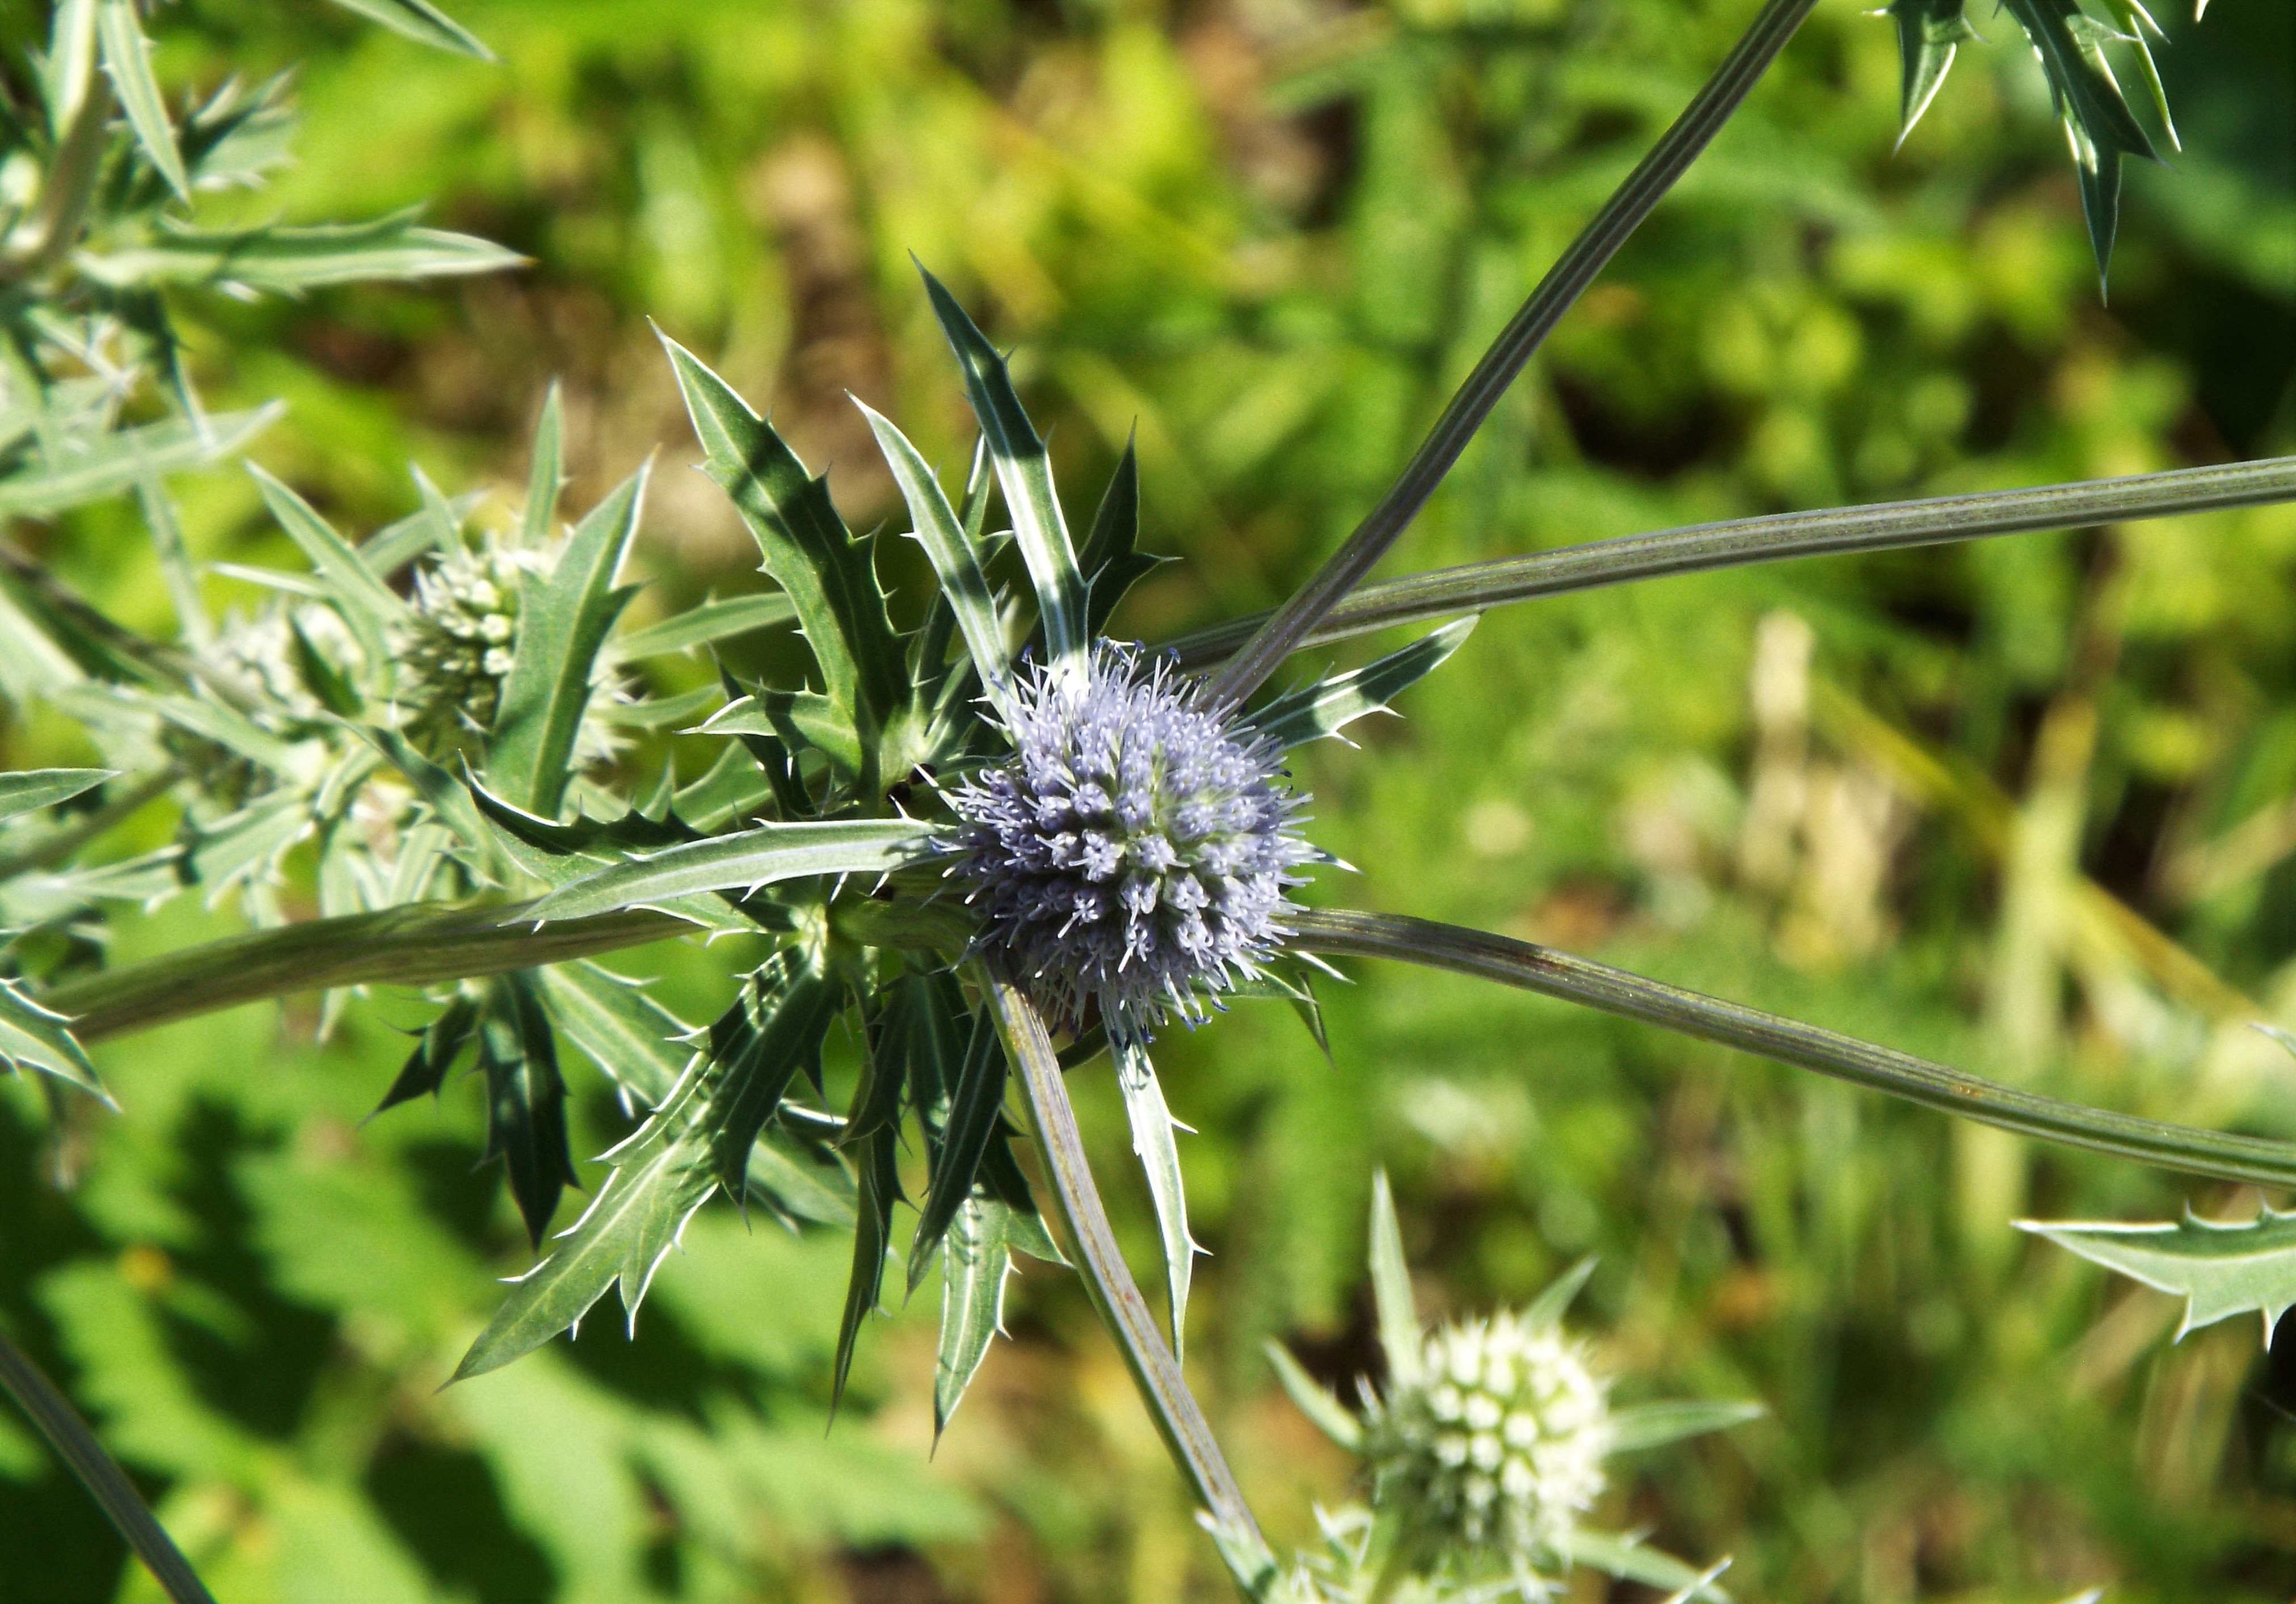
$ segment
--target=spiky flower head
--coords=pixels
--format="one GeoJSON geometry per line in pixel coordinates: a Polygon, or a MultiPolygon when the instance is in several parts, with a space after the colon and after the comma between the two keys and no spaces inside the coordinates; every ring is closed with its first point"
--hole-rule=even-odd
{"type": "Polygon", "coordinates": [[[1007,721],[1012,757],[950,789],[947,798],[962,823],[951,837],[952,870],[982,915],[981,949],[996,955],[1050,1016],[1078,1027],[1093,1002],[1111,1031],[1141,1038],[1170,1010],[1199,1018],[1203,999],[1254,975],[1285,933],[1286,892],[1317,853],[1295,832],[1302,800],[1282,783],[1280,747],[1206,705],[1200,684],[1139,648],[1103,642],[1082,676],[1035,669],[1017,677],[1007,721]]]}
{"type": "Polygon", "coordinates": [[[1538,1551],[1553,1546],[1592,1505],[1605,1485],[1602,1462],[1616,1440],[1603,1381],[1589,1365],[1584,1347],[1550,1323],[1506,1314],[1446,1326],[1427,1336],[1417,1375],[1393,1388],[1372,1411],[1365,1439],[1380,1507],[1395,1509],[1415,1537],[1434,1550],[1480,1552],[1522,1568],[1538,1551]]]}
{"type": "MultiPolygon", "coordinates": [[[[435,758],[473,747],[491,730],[513,662],[519,617],[529,578],[546,579],[555,567],[557,549],[520,545],[487,533],[476,547],[461,546],[427,560],[414,571],[408,617],[396,646],[400,667],[404,728],[411,738],[435,758]]],[[[593,693],[592,713],[582,721],[573,758],[578,768],[611,760],[619,744],[595,712],[602,704],[617,699],[618,692],[611,685],[593,693]]]]}

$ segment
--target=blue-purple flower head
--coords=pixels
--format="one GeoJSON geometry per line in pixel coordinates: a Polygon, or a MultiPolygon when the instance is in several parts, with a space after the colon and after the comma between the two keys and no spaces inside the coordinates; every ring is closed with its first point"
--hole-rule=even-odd
{"type": "Polygon", "coordinates": [[[1111,1032],[1141,1037],[1169,1011],[1195,1020],[1206,997],[1253,976],[1286,933],[1286,892],[1317,853],[1296,831],[1301,801],[1282,783],[1281,750],[1274,740],[1233,725],[1204,704],[1200,684],[1137,649],[1103,642],[1084,677],[1037,669],[1019,678],[1009,717],[1012,758],[951,789],[947,798],[962,822],[951,837],[952,869],[982,917],[980,943],[1054,1020],[1078,1028],[1094,1001],[1111,1032]]]}

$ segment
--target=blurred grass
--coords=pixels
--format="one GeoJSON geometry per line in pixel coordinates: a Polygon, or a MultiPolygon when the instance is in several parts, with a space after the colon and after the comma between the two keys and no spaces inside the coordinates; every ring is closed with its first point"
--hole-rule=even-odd
{"type": "MultiPolygon", "coordinates": [[[[762,399],[863,527],[893,506],[847,389],[948,460],[969,426],[907,255],[949,278],[1015,359],[1079,507],[1136,428],[1152,547],[1182,555],[1119,621],[1147,638],[1276,599],[1367,507],[1484,341],[1726,44],[1745,7],[1709,0],[1210,5],[500,0],[456,7],[503,64],[431,56],[328,8],[202,0],[162,20],[162,75],[202,83],[303,61],[301,162],[250,207],[315,218],[411,203],[530,255],[529,272],[422,293],[356,291],[211,313],[193,352],[218,405],[283,394],[295,408],[258,455],[355,527],[410,509],[409,458],[449,487],[517,484],[526,429],[552,374],[565,381],[577,506],[656,448],[679,470],[694,456],[648,317],[762,399]]],[[[1348,1476],[1269,1386],[1258,1345],[1279,1335],[1335,1382],[1373,1362],[1358,1265],[1370,1168],[1391,1169],[1429,1308],[1521,1300],[1580,1252],[1603,1254],[1584,1312],[1630,1394],[1757,1397],[1770,1420],[1635,1464],[1604,1512],[1685,1555],[1731,1555],[1746,1599],[2037,1604],[2096,1584],[2118,1601],[2267,1600],[2296,1588],[2296,1373],[2242,1326],[2166,1343],[2170,1304],[2010,1232],[2012,1213],[2160,1215],[2185,1195],[2171,1178],[2023,1148],[1711,1049],[1443,978],[1373,972],[1328,995],[1333,1064],[1279,1012],[1250,1007],[1161,1047],[1205,1241],[1193,1362],[1265,1519],[1293,1538],[1348,1476]]],[[[1314,894],[1521,933],[2049,1090],[2154,1115],[2296,1135],[2291,1065],[2240,1025],[2247,1007],[2296,1024],[2295,513],[2273,509],[1673,580],[1496,614],[1397,721],[1305,761],[1319,842],[1359,868],[1314,894]]],[[[628,1345],[602,1308],[577,1343],[444,1395],[431,1391],[523,1254],[467,1091],[361,1126],[422,1008],[385,997],[320,1049],[307,1009],[254,1010],[114,1045],[99,1056],[127,1114],[73,1116],[57,1192],[29,1096],[0,1104],[0,1317],[59,1371],[230,1599],[1165,1600],[1223,1596],[1175,1479],[1073,1285],[1032,1267],[980,1384],[930,1463],[931,1330],[912,1312],[869,1333],[858,1406],[820,1436],[843,1245],[705,1213],[628,1345]]],[[[1900,153],[1889,25],[1824,7],[1742,116],[1569,320],[1390,564],[1418,568],[1713,516],[2296,451],[2296,18],[2259,0],[2224,0],[2163,54],[2187,151],[2133,181],[2109,307],[2099,303],[2062,140],[2022,52],[1974,47],[1900,153]]],[[[123,1562],[94,1514],[12,1421],[0,1424],[0,1599],[108,1597],[123,1562]]],[[[696,474],[662,473],[644,534],[656,608],[751,582],[740,531],[696,474]]],[[[138,623],[165,628],[165,597],[126,508],[19,535],[138,623]]],[[[242,477],[184,481],[185,523],[207,556],[284,556],[242,477]]],[[[1153,1242],[1112,1089],[1087,1075],[1077,1091],[1140,1263],[1153,1242]]],[[[691,1017],[716,1006],[724,951],[637,954],[691,1017]]],[[[200,917],[174,908],[122,936],[127,951],[190,938],[200,917]]],[[[589,1152],[623,1128],[594,1099],[589,1152]]]]}

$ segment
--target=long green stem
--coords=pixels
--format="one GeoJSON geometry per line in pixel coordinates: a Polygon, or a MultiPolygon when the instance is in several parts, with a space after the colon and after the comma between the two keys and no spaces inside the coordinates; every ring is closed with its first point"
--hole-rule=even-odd
{"type": "Polygon", "coordinates": [[[2296,1145],[2158,1123],[2038,1096],[1851,1037],[1660,983],[1578,957],[1493,934],[1408,917],[1345,910],[1312,909],[1293,915],[1297,945],[1319,953],[1401,959],[1582,1003],[1618,1016],[1660,1026],[2042,1139],[2217,1179],[2280,1187],[2296,1186],[2296,1145]]]}
{"type": "Polygon", "coordinates": [[[993,978],[986,983],[991,1007],[1021,1073],[1021,1087],[1059,1214],[1076,1253],[1080,1273],[1101,1319],[1119,1345],[1137,1389],[1167,1446],[1221,1538],[1220,1547],[1247,1599],[1263,1596],[1275,1573],[1275,1560],[1170,1349],[1118,1248],[1093,1178],[1054,1050],[1041,1016],[1018,989],[993,978]]]}
{"type": "Polygon", "coordinates": [[[1324,567],[1264,623],[1256,635],[1219,670],[1210,687],[1214,698],[1239,703],[1255,691],[1365,576],[1429,500],[1480,427],[1554,325],[1728,119],[1816,4],[1816,0],[1767,0],[1757,18],[1691,103],[1558,259],[1459,389],[1396,483],[1324,567]]]}
{"type": "MultiPolygon", "coordinates": [[[[1651,578],[1824,554],[1881,551],[2048,529],[2062,529],[2296,500],[2296,457],[2031,488],[1704,523],[1430,572],[1358,589],[1295,643],[1300,648],[1402,624],[1436,621],[1517,601],[1651,578]]],[[[1185,667],[1218,662],[1250,640],[1271,615],[1263,613],[1226,622],[1168,643],[1185,667]]]]}
{"type": "Polygon", "coordinates": [[[534,926],[503,923],[519,916],[520,905],[455,906],[414,904],[374,913],[322,919],[209,942],[57,985],[40,996],[42,1004],[71,1018],[74,1034],[85,1043],[251,1001],[308,991],[368,983],[422,985],[554,963],[690,933],[693,926],[668,916],[636,909],[534,926]]]}
{"type": "Polygon", "coordinates": [[[0,1389],[12,1396],[67,1466],[75,1474],[175,1604],[216,1604],[210,1593],[123,1473],[63,1395],[14,1345],[0,1333],[0,1389]]]}

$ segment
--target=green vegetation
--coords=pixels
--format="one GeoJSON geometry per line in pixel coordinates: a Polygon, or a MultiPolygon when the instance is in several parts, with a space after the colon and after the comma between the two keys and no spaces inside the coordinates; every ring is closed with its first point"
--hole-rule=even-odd
{"type": "MultiPolygon", "coordinates": [[[[372,225],[290,237],[262,273],[216,268],[213,243],[122,234],[89,297],[119,296],[123,358],[151,374],[126,405],[76,391],[73,439],[122,428],[167,457],[67,498],[6,499],[10,617],[40,617],[45,574],[152,639],[175,639],[186,588],[251,615],[266,594],[249,572],[327,572],[329,531],[495,529],[556,497],[598,585],[554,588],[554,637],[619,642],[635,703],[613,723],[627,775],[701,781],[723,742],[676,734],[716,707],[717,637],[741,682],[787,679],[807,661],[726,498],[691,470],[680,384],[706,361],[830,482],[845,519],[906,527],[902,486],[848,391],[955,478],[974,432],[912,252],[1003,348],[1082,537],[1097,492],[1136,440],[1143,550],[1186,559],[1144,573],[1113,629],[1150,642],[1281,603],[1379,498],[1485,345],[1746,25],[1740,0],[1425,0],[1365,8],[497,0],[450,6],[495,61],[427,47],[354,14],[401,8],[195,0],[155,14],[153,68],[167,105],[297,64],[293,146],[263,189],[200,193],[201,229],[372,225]],[[604,600],[625,533],[618,489],[659,448],[629,549],[638,595],[604,600]]],[[[441,1073],[439,1008],[406,987],[255,1006],[89,1047],[121,1114],[37,1074],[0,1082],[0,1328],[65,1386],[222,1600],[1177,1599],[1232,1596],[1077,1277],[1022,1259],[986,1363],[947,1431],[931,1287],[840,1353],[851,1242],[840,1195],[798,1143],[732,1151],[792,1223],[719,1202],[661,1269],[627,1340],[602,1303],[578,1336],[441,1392],[564,1197],[534,1126],[502,1123],[501,1099],[441,1073]]],[[[1373,1174],[1391,1176],[1420,1312],[1431,1320],[1516,1306],[1595,1254],[1574,1323],[1631,1410],[1664,1399],[1759,1400],[1755,1423],[1620,1462],[1599,1523],[1732,1565],[1735,1597],[2044,1604],[2284,1599],[2296,1581],[2296,1375],[2246,1318],[2169,1340],[2194,1288],[2145,1259],[2155,1292],[2094,1267],[2138,1263],[2144,1239],[2060,1231],[2069,1254],[2012,1222],[2259,1216],[2255,1190],[2043,1147],[1682,1037],[1459,977],[1349,964],[1317,990],[1328,1057],[1290,1007],[1252,999],[1156,1040],[1197,1240],[1186,1355],[1197,1394],[1280,1548],[1352,1495],[1353,1458],[1324,1444],[1284,1391],[1380,1370],[1379,1304],[1363,1271],[1373,1174]]],[[[1978,1072],[2021,1090],[2217,1131],[2296,1139],[2289,1056],[2249,1022],[2296,1025],[2296,509],[2259,507],[1657,580],[1489,613],[1399,704],[1295,757],[1318,845],[1355,866],[1308,900],[1449,920],[1553,945],[1978,1072]]],[[[2013,20],[1975,18],[1995,46],[1907,73],[1899,36],[1959,7],[1821,8],[1719,138],[1559,327],[1381,572],[1383,577],[1677,524],[2296,453],[2296,25],[2284,5],[2221,0],[2203,24],[2166,14],[2151,52],[2177,119],[2174,169],[2128,162],[2107,302],[2099,300],[2098,169],[2077,170],[2013,20]]],[[[119,875],[203,852],[214,907],[196,894],[106,921],[109,966],[230,932],[371,905],[288,828],[307,816],[126,812],[104,843],[119,875]]],[[[12,1413],[0,1412],[0,1598],[158,1596],[92,1503],[12,1413]]],[[[1161,1287],[1162,1239],[1115,1076],[1070,1078],[1120,1243],[1145,1285],[1161,1287]]],[[[660,943],[600,960],[684,1020],[718,1019],[766,945],[660,943]]],[[[83,768],[109,757],[33,700],[52,671],[103,678],[102,640],[57,669],[10,632],[10,770],[83,768]]],[[[534,720],[485,774],[508,803],[543,813],[579,733],[547,679],[501,688],[534,720]]],[[[659,1085],[618,1090],[577,1061],[560,1115],[590,1199],[659,1085]]],[[[472,983],[464,1023],[491,1092],[542,1063],[518,1037],[521,981],[472,983]]],[[[17,954],[28,978],[88,984],[91,933],[69,919],[17,954]]],[[[881,541],[894,626],[914,627],[931,593],[927,554],[881,541]]],[[[2081,111],[2105,166],[2167,136],[2081,111]]],[[[833,1107],[862,1073],[859,1044],[818,1035],[833,1107]]],[[[2286,1304],[2271,1287],[2210,1288],[2192,1316],[2286,1304]]],[[[0,18],[11,71],[45,21],[0,18]]],[[[570,983],[613,1027],[605,967],[570,983]]],[[[886,1147],[921,1199],[927,1154],[886,1147]]]]}

